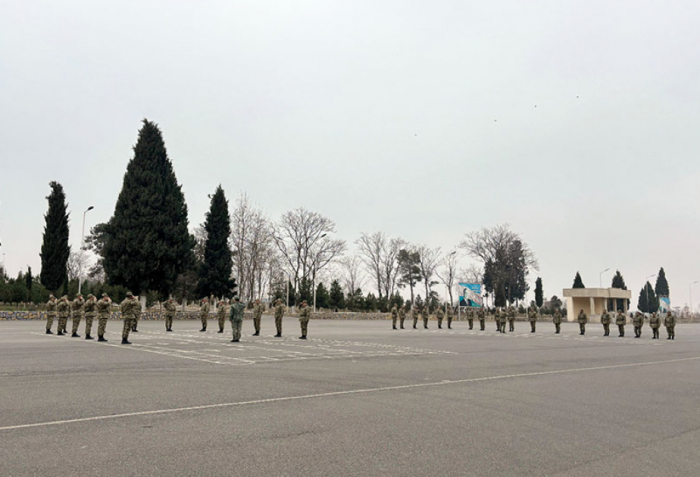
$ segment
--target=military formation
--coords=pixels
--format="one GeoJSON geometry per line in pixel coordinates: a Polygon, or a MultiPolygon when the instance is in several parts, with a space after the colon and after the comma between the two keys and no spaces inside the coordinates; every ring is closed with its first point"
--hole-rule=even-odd
{"type": "MultiPolygon", "coordinates": [[[[57,336],[67,335],[67,321],[72,318],[71,337],[81,337],[78,333],[81,321],[85,319],[85,339],[92,340],[92,327],[96,317],[98,321],[97,341],[106,342],[104,336],[111,313],[112,301],[106,293],[99,300],[90,293],[86,300],[79,294],[71,302],[65,295],[58,299],[51,295],[47,304],[46,334],[52,334],[53,323],[57,320],[57,336]]],[[[218,333],[224,333],[227,315],[232,327],[232,342],[240,342],[245,306],[236,296],[231,304],[221,299],[216,306],[216,314],[218,321],[218,333]]],[[[412,317],[414,330],[421,321],[425,330],[429,328],[430,309],[426,306],[407,303],[403,306],[393,305],[390,311],[393,330],[404,329],[406,316],[412,317]]],[[[141,304],[131,291],[119,305],[123,323],[122,344],[130,344],[129,334],[136,331],[141,312],[141,304]]],[[[506,333],[506,324],[509,332],[515,331],[516,310],[512,306],[495,308],[493,316],[497,333],[506,333]]],[[[311,317],[311,309],[305,299],[298,308],[301,335],[298,339],[307,340],[308,325],[311,317]]],[[[435,311],[438,329],[442,329],[445,321],[447,329],[451,329],[455,310],[447,304],[435,311]]],[[[275,337],[282,337],[282,322],[287,309],[278,298],[272,306],[276,330],[275,337]]],[[[486,309],[467,309],[466,314],[469,330],[473,329],[474,321],[478,320],[481,332],[485,330],[486,309]]],[[[260,336],[262,316],[266,306],[256,299],[252,306],[254,332],[252,336],[260,336]]],[[[166,332],[172,332],[173,320],[176,314],[176,303],[170,298],[163,303],[166,332]]],[[[200,301],[199,313],[202,326],[199,332],[206,332],[211,308],[207,297],[200,301]]],[[[669,340],[675,340],[676,317],[669,311],[663,319],[669,340]]],[[[648,319],[653,339],[660,339],[661,316],[654,312],[648,319]]],[[[638,312],[631,317],[635,338],[641,338],[645,316],[638,312]]],[[[621,311],[617,311],[614,324],[618,327],[619,337],[624,337],[628,317],[621,311]]],[[[527,311],[527,319],[530,325],[531,333],[535,333],[539,314],[534,304],[527,311]]],[[[606,309],[600,318],[604,336],[610,336],[611,315],[606,309]]],[[[581,309],[577,317],[580,335],[585,335],[588,322],[588,315],[581,309]]],[[[557,309],[552,318],[556,335],[561,332],[562,313],[557,309]]]]}

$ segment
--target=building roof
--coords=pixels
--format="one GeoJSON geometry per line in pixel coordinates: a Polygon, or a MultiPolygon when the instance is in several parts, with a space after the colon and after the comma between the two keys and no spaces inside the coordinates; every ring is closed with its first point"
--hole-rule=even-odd
{"type": "Polygon", "coordinates": [[[600,298],[631,299],[632,293],[630,290],[626,290],[615,288],[567,288],[563,290],[563,297],[582,298],[600,298]]]}

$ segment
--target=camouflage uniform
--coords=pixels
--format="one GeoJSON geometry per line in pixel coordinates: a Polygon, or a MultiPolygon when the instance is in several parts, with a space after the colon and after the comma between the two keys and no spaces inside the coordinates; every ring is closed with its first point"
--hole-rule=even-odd
{"type": "Polygon", "coordinates": [[[240,340],[244,315],[245,305],[236,299],[230,308],[230,319],[233,333],[231,342],[239,342],[240,340]]]}
{"type": "Polygon", "coordinates": [[[200,309],[200,316],[202,327],[201,332],[206,332],[210,307],[207,297],[202,302],[200,309]]]}
{"type": "Polygon", "coordinates": [[[669,311],[664,319],[664,325],[667,329],[668,337],[667,339],[671,340],[675,340],[675,335],[676,317],[671,314],[669,311]]]}
{"type": "Polygon", "coordinates": [[[107,322],[110,316],[111,304],[112,302],[106,294],[103,294],[103,298],[97,302],[96,306],[98,315],[98,341],[107,341],[104,337],[107,322]]]}
{"type": "Polygon", "coordinates": [[[407,309],[405,306],[400,308],[398,312],[400,329],[404,329],[404,322],[406,317],[407,309]]]}
{"type": "Polygon", "coordinates": [[[57,302],[54,296],[52,294],[46,306],[47,308],[47,315],[46,334],[53,334],[51,330],[53,322],[56,317],[57,306],[57,302]]]}
{"type": "Polygon", "coordinates": [[[537,310],[535,307],[531,307],[528,316],[531,327],[531,333],[535,333],[536,331],[537,314],[537,310]]]}
{"type": "Polygon", "coordinates": [[[469,308],[467,311],[468,329],[471,330],[473,329],[474,313],[473,309],[469,308]]]}
{"type": "Polygon", "coordinates": [[[172,325],[174,317],[176,313],[176,307],[175,303],[171,297],[164,303],[165,315],[165,321],[166,331],[171,332],[172,330],[172,325]]]}
{"type": "Polygon", "coordinates": [[[80,337],[77,333],[79,328],[80,322],[83,316],[84,300],[81,295],[78,295],[71,304],[72,318],[72,337],[80,337]]]}
{"type": "Polygon", "coordinates": [[[424,305],[421,310],[421,316],[423,321],[424,327],[424,329],[428,329],[429,313],[429,309],[427,305],[424,305]]]}
{"type": "Polygon", "coordinates": [[[480,323],[480,330],[483,331],[485,330],[485,317],[486,313],[483,307],[484,306],[480,307],[477,313],[478,318],[480,323]]]}
{"type": "Polygon", "coordinates": [[[633,320],[633,324],[635,336],[635,338],[640,338],[641,336],[643,323],[644,321],[644,316],[639,312],[638,312],[634,315],[633,320]]]}
{"type": "Polygon", "coordinates": [[[561,312],[557,309],[554,314],[553,317],[553,322],[555,326],[555,334],[559,334],[560,332],[560,327],[562,319],[562,317],[561,312]]]}
{"type": "Polygon", "coordinates": [[[580,329],[580,335],[585,335],[585,330],[588,319],[588,318],[583,309],[581,309],[577,319],[580,329]]]}
{"type": "Polygon", "coordinates": [[[261,327],[261,318],[264,311],[264,306],[258,299],[253,309],[253,320],[254,324],[255,332],[252,336],[259,336],[261,327]]]}
{"type": "Polygon", "coordinates": [[[301,329],[301,335],[300,339],[306,339],[307,336],[308,324],[310,318],[311,310],[306,303],[307,302],[303,302],[299,310],[299,317],[301,329]]]}
{"type": "Polygon", "coordinates": [[[451,305],[447,306],[446,316],[447,324],[448,329],[452,329],[451,326],[453,318],[453,310],[451,305]]]}
{"type": "Polygon", "coordinates": [[[132,294],[128,293],[126,298],[120,303],[120,309],[123,321],[122,344],[131,344],[128,340],[129,335],[139,318],[141,310],[140,303],[132,294]]]}
{"type": "Polygon", "coordinates": [[[651,339],[659,339],[659,330],[661,323],[660,317],[659,317],[657,313],[653,313],[650,317],[649,320],[649,324],[651,328],[653,333],[653,338],[651,339]]]}
{"type": "Polygon", "coordinates": [[[282,304],[281,300],[278,299],[276,302],[276,305],[274,313],[275,324],[277,333],[274,337],[282,337],[282,322],[284,314],[286,310],[286,306],[282,304]]]}
{"type": "Polygon", "coordinates": [[[509,330],[510,332],[514,332],[514,325],[516,314],[514,307],[511,305],[508,309],[507,313],[507,317],[509,325],[509,330]]]}
{"type": "Polygon", "coordinates": [[[85,331],[86,336],[85,339],[92,340],[91,332],[92,328],[93,321],[96,315],[96,306],[97,300],[92,294],[88,294],[88,300],[85,302],[84,309],[86,326],[85,331]]]}
{"type": "Polygon", "coordinates": [[[498,321],[499,329],[500,333],[506,333],[507,314],[506,310],[497,310],[496,313],[496,318],[498,321]]]}
{"type": "Polygon", "coordinates": [[[625,314],[619,311],[617,314],[616,319],[616,325],[618,326],[619,330],[619,337],[624,337],[625,330],[626,318],[625,314]]]}
{"type": "Polygon", "coordinates": [[[219,330],[218,333],[224,333],[226,314],[226,304],[225,300],[220,300],[217,305],[217,314],[219,330]]]}
{"type": "Polygon", "coordinates": [[[609,313],[608,313],[606,309],[601,316],[601,324],[603,325],[604,331],[604,336],[609,336],[609,331],[610,333],[609,326],[611,321],[611,317],[609,313]]]}
{"type": "Polygon", "coordinates": [[[394,304],[391,309],[392,325],[392,329],[395,330],[397,329],[397,325],[398,315],[399,314],[398,309],[396,304],[394,304]]]}
{"type": "Polygon", "coordinates": [[[68,317],[70,313],[70,305],[66,296],[65,295],[60,298],[57,304],[58,322],[58,335],[64,335],[66,330],[68,317]]]}
{"type": "Polygon", "coordinates": [[[415,305],[412,305],[411,310],[411,314],[413,321],[413,329],[416,329],[419,315],[419,311],[415,305]]]}
{"type": "Polygon", "coordinates": [[[441,329],[442,329],[442,323],[444,319],[444,311],[441,306],[435,312],[438,324],[438,328],[441,329]]]}

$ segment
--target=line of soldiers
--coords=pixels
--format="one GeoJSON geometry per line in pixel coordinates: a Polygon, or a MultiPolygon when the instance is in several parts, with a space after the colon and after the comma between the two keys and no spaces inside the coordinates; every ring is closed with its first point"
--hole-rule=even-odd
{"type": "MultiPolygon", "coordinates": [[[[675,334],[676,318],[669,310],[664,318],[663,323],[667,330],[668,340],[675,340],[675,334]]],[[[644,320],[644,315],[638,311],[633,315],[632,322],[636,339],[641,337],[644,320]]],[[[659,331],[661,324],[661,317],[655,312],[649,316],[649,323],[653,334],[652,339],[659,339],[659,331]]],[[[624,337],[625,333],[625,326],[627,323],[627,318],[622,311],[618,311],[615,318],[615,323],[618,327],[619,333],[619,337],[624,337]]],[[[611,315],[606,309],[601,316],[601,321],[604,331],[604,336],[610,336],[610,325],[612,321],[611,315]]],[[[581,335],[585,335],[585,329],[588,319],[582,308],[577,318],[580,327],[581,335]]]]}
{"type": "Polygon", "coordinates": [[[65,295],[57,300],[52,293],[47,304],[47,313],[46,334],[54,334],[51,330],[55,319],[58,318],[57,331],[58,336],[68,335],[67,328],[68,319],[72,316],[72,330],[71,337],[79,338],[78,330],[83,317],[85,318],[85,339],[90,340],[95,339],[91,336],[93,321],[97,316],[98,322],[98,341],[106,342],[107,341],[104,337],[107,322],[110,316],[111,301],[107,294],[102,294],[102,299],[98,300],[94,295],[89,294],[86,301],[79,293],[71,303],[65,295]]]}

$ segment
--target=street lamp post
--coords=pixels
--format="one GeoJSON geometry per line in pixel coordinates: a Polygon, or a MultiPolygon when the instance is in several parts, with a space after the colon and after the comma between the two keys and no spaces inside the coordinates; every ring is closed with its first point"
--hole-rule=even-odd
{"type": "Polygon", "coordinates": [[[602,275],[606,272],[610,270],[610,268],[608,268],[599,273],[599,283],[601,289],[602,287],[602,275]]]}
{"type": "Polygon", "coordinates": [[[692,300],[692,285],[697,283],[700,281],[694,281],[689,284],[689,302],[690,310],[691,318],[693,313],[692,300]]]}
{"type": "Polygon", "coordinates": [[[84,211],[82,223],[81,240],[81,244],[79,256],[79,285],[78,294],[80,294],[82,285],[83,277],[82,263],[82,259],[84,247],[84,234],[86,214],[90,211],[94,209],[94,206],[90,206],[84,211]]]}

